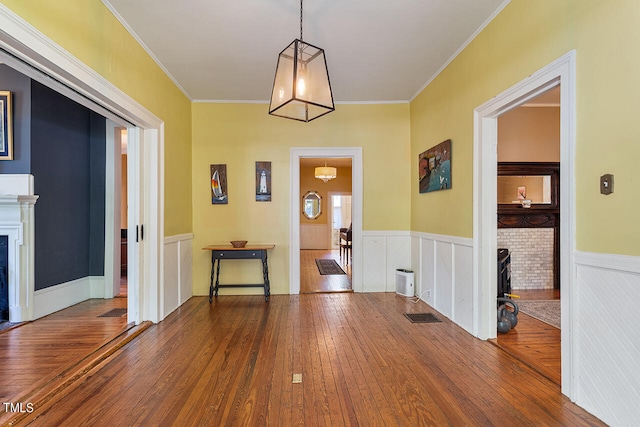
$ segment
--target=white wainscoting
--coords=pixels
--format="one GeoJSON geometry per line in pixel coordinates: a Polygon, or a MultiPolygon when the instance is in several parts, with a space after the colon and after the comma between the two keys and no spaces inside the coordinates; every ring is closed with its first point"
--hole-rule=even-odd
{"type": "Polygon", "coordinates": [[[300,229],[300,249],[318,249],[322,250],[331,248],[331,242],[330,229],[328,224],[301,224],[300,229]]]}
{"type": "Polygon", "coordinates": [[[411,239],[409,231],[367,231],[363,230],[362,234],[363,274],[363,292],[395,292],[396,288],[396,284],[395,280],[396,269],[411,269],[411,239]]]}
{"type": "Polygon", "coordinates": [[[473,325],[473,291],[472,268],[473,239],[417,232],[411,232],[411,247],[412,267],[415,273],[416,294],[425,302],[466,330],[471,333],[473,325]]]}
{"type": "Polygon", "coordinates": [[[189,299],[193,295],[192,286],[192,251],[193,233],[165,237],[164,242],[164,281],[163,312],[161,318],[162,320],[169,314],[189,299]]]}
{"type": "MultiPolygon", "coordinates": [[[[160,321],[192,296],[192,246],[193,234],[184,234],[164,238],[164,278],[163,311],[160,317],[160,321]]],[[[104,276],[90,276],[39,290],[34,293],[34,302],[33,319],[39,318],[92,298],[104,298],[104,276]]]]}
{"type": "Polygon", "coordinates": [[[640,372],[638,365],[640,352],[640,257],[630,256],[576,252],[576,279],[573,326],[575,333],[573,356],[575,368],[576,403],[610,425],[637,425],[640,415],[640,372]]]}

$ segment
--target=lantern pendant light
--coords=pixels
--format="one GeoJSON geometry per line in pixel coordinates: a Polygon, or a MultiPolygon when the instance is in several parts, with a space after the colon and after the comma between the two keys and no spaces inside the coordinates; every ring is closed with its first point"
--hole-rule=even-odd
{"type": "Polygon", "coordinates": [[[296,39],[279,54],[270,103],[269,114],[300,121],[308,122],[331,112],[335,110],[324,50],[303,41],[303,1],[300,0],[300,38],[296,39]]]}

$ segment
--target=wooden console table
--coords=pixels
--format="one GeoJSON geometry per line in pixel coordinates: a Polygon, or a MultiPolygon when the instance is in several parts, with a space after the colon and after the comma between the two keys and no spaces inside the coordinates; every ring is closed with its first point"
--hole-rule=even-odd
{"type": "Polygon", "coordinates": [[[236,248],[230,245],[209,245],[202,250],[210,250],[212,254],[212,262],[209,297],[209,301],[211,304],[214,294],[217,299],[219,288],[226,288],[253,287],[264,287],[265,301],[268,301],[270,294],[270,286],[268,270],[267,251],[276,247],[272,244],[264,245],[249,245],[242,248],[236,248]],[[263,277],[263,283],[259,284],[219,284],[220,270],[220,264],[222,259],[230,259],[243,260],[258,259],[262,261],[263,277]]]}

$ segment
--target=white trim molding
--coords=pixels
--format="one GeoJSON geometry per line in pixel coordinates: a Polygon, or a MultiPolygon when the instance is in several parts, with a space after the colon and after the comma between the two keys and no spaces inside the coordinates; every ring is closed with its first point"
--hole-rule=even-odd
{"type": "Polygon", "coordinates": [[[34,233],[35,227],[34,206],[39,196],[33,194],[34,180],[32,175],[21,174],[17,175],[9,174],[0,175],[0,234],[8,237],[8,275],[9,321],[18,322],[33,320],[34,306],[34,273],[35,269],[34,244],[34,233]]]}
{"type": "Polygon", "coordinates": [[[88,276],[35,291],[34,296],[34,307],[32,320],[37,319],[79,303],[94,298],[104,298],[104,276],[88,276]]]}

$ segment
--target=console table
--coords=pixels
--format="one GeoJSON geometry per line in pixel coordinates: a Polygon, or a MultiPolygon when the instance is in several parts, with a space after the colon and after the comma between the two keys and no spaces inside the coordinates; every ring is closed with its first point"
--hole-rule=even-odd
{"type": "Polygon", "coordinates": [[[209,302],[211,303],[214,295],[218,297],[218,289],[223,288],[256,287],[264,287],[265,301],[268,301],[270,293],[270,285],[268,272],[267,251],[276,247],[272,244],[266,244],[264,245],[250,245],[240,248],[236,248],[230,245],[213,245],[203,248],[203,250],[209,250],[212,254],[212,262],[209,297],[209,302]],[[219,284],[220,270],[220,265],[222,259],[250,260],[255,259],[262,260],[263,279],[263,283],[259,284],[219,284]]]}

